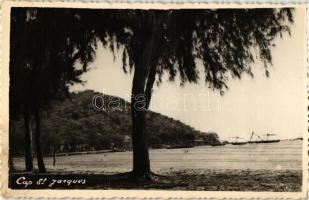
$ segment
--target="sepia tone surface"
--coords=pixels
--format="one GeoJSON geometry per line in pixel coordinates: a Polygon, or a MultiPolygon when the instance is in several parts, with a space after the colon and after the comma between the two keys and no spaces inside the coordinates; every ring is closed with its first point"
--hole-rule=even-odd
{"type": "MultiPolygon", "coordinates": [[[[3,192],[8,195],[42,195],[38,189],[82,189],[75,196],[91,195],[128,196],[139,194],[143,196],[161,196],[222,197],[232,195],[228,191],[240,192],[237,196],[249,197],[302,196],[306,194],[307,173],[306,88],[305,10],[303,6],[283,6],[296,8],[284,10],[280,7],[265,5],[259,9],[245,9],[239,5],[227,10],[217,9],[212,5],[179,7],[169,4],[171,10],[116,10],[123,7],[128,8],[133,5],[116,5],[92,4],[97,10],[77,9],[37,8],[29,9],[27,4],[20,3],[21,8],[10,8],[9,2],[3,6],[10,16],[3,26],[11,25],[4,37],[10,49],[10,55],[4,54],[9,59],[7,77],[3,79],[6,87],[10,77],[10,97],[7,103],[8,92],[1,102],[10,106],[10,111],[3,110],[5,117],[10,112],[8,126],[3,127],[4,137],[9,142],[3,144],[6,163],[1,170],[8,175],[2,178],[2,183],[8,183],[8,189],[4,188],[3,192]],[[218,191],[204,194],[196,191],[218,191]],[[115,8],[115,10],[105,10],[101,8],[115,8]],[[190,8],[200,8],[191,12],[190,8]],[[156,67],[152,76],[152,66],[156,67]],[[154,190],[163,191],[157,194],[154,190]]],[[[61,190],[48,190],[50,196],[66,196],[61,190]]],[[[83,7],[87,4],[64,5],[71,7],[83,7]]],[[[153,4],[150,8],[159,9],[159,5],[153,4]]],[[[142,4],[132,8],[145,9],[142,4]]],[[[251,8],[258,6],[246,5],[251,8]]]]}

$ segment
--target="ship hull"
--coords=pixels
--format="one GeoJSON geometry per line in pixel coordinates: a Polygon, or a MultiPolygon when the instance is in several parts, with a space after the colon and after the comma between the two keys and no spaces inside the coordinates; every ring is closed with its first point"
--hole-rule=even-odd
{"type": "Polygon", "coordinates": [[[248,143],[246,142],[233,142],[230,144],[235,145],[244,145],[248,143]]]}
{"type": "Polygon", "coordinates": [[[250,141],[247,143],[277,143],[281,141],[279,140],[263,140],[259,141],[250,141]]]}

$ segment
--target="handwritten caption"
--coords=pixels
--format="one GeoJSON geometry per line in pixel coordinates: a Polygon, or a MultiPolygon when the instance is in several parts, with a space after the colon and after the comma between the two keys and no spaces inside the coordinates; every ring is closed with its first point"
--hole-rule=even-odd
{"type": "Polygon", "coordinates": [[[32,180],[27,179],[25,176],[23,176],[16,179],[16,184],[26,188],[30,187],[34,185],[41,186],[46,186],[50,188],[54,186],[61,185],[65,186],[78,185],[82,185],[86,184],[86,179],[63,179],[45,178],[39,178],[39,179],[34,181],[32,180]]]}

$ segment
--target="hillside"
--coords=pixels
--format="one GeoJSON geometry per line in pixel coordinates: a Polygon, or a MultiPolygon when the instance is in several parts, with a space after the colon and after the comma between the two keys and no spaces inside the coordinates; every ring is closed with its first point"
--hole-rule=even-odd
{"type": "MultiPolygon", "coordinates": [[[[62,101],[54,103],[51,109],[42,113],[42,143],[44,155],[54,152],[68,152],[94,150],[109,149],[126,150],[131,148],[131,120],[130,103],[120,98],[101,94],[90,90],[71,94],[71,99],[66,99],[62,101]],[[94,95],[100,95],[104,100],[105,111],[101,110],[95,110],[92,104],[94,95]]],[[[147,113],[146,120],[147,125],[146,132],[148,135],[148,143],[151,148],[156,148],[186,146],[191,146],[195,145],[195,141],[199,140],[199,145],[208,145],[220,143],[217,133],[203,133],[179,121],[151,111],[147,113]]],[[[23,124],[19,120],[11,130],[10,137],[10,146],[14,154],[22,154],[22,152],[16,152],[15,149],[23,149],[14,147],[23,145],[23,124]]],[[[103,100],[98,98],[97,106],[101,108],[103,100]]]]}

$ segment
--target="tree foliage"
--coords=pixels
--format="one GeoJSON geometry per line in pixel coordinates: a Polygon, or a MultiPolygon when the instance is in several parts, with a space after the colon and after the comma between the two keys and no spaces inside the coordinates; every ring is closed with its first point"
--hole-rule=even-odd
{"type": "Polygon", "coordinates": [[[150,12],[155,26],[159,26],[156,36],[156,46],[151,57],[159,77],[158,81],[162,83],[162,76],[164,72],[168,72],[170,79],[174,80],[178,73],[182,83],[189,82],[196,82],[202,77],[196,66],[200,63],[204,68],[204,81],[212,88],[221,90],[227,87],[227,82],[230,77],[240,78],[242,73],[246,73],[252,75],[251,64],[257,60],[261,61],[265,66],[268,75],[267,67],[272,64],[271,49],[276,36],[289,31],[289,22],[293,22],[292,10],[288,8],[278,9],[213,9],[191,10],[102,10],[26,8],[12,8],[11,37],[11,49],[10,70],[11,76],[10,92],[12,97],[11,104],[11,117],[25,100],[24,96],[28,97],[28,101],[35,102],[37,97],[43,102],[47,102],[53,95],[68,91],[69,84],[79,83],[82,72],[87,69],[87,65],[94,60],[98,38],[104,46],[116,54],[122,51],[123,68],[125,72],[133,68],[136,61],[141,52],[141,44],[145,34],[146,20],[150,12]],[[78,61],[82,64],[82,68],[78,68],[74,65],[78,61]]]}
{"type": "Polygon", "coordinates": [[[204,69],[204,79],[210,88],[222,90],[227,87],[227,82],[230,77],[241,78],[241,73],[246,73],[252,76],[251,64],[257,61],[262,62],[268,76],[268,68],[272,63],[271,48],[274,44],[274,40],[279,34],[281,37],[284,32],[290,32],[289,26],[293,21],[292,9],[287,8],[281,9],[214,9],[192,10],[105,10],[101,12],[100,18],[103,19],[95,30],[95,33],[105,46],[109,48],[116,54],[119,49],[124,48],[123,55],[123,68],[125,72],[129,69],[133,68],[138,56],[140,55],[142,39],[144,37],[145,21],[146,16],[149,12],[153,13],[154,26],[158,26],[159,31],[156,32],[156,39],[157,47],[155,47],[152,59],[159,75],[159,82],[163,82],[161,78],[164,72],[168,72],[171,80],[174,80],[178,73],[182,83],[189,82],[197,82],[201,76],[197,68],[198,64],[202,65],[204,69]]]}
{"type": "Polygon", "coordinates": [[[90,29],[85,27],[89,24],[81,23],[75,15],[68,10],[43,9],[29,8],[12,8],[11,31],[10,85],[11,106],[10,113],[12,118],[16,112],[18,114],[17,109],[23,107],[28,101],[32,105],[38,104],[41,106],[48,104],[51,99],[62,96],[68,92],[69,85],[81,82],[80,76],[86,69],[87,64],[94,60],[96,43],[95,39],[88,30],[90,29]],[[79,62],[82,64],[82,68],[78,68],[75,64],[79,62]]]}

